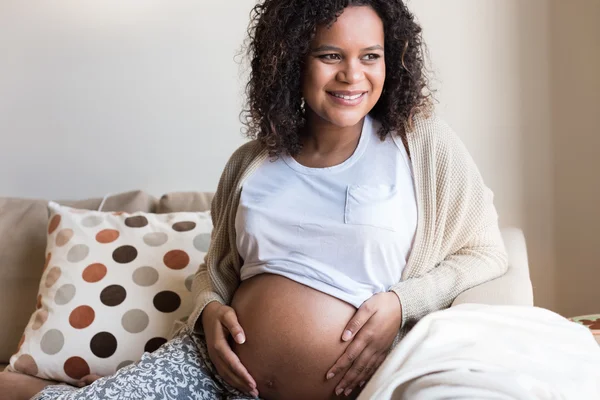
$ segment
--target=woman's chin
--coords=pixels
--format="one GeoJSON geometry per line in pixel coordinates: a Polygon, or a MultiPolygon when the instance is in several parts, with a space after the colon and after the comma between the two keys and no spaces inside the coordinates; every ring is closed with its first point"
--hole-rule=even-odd
{"type": "Polygon", "coordinates": [[[353,127],[362,122],[363,118],[368,114],[367,112],[353,111],[346,111],[333,113],[328,119],[329,122],[339,128],[348,128],[353,127]]]}

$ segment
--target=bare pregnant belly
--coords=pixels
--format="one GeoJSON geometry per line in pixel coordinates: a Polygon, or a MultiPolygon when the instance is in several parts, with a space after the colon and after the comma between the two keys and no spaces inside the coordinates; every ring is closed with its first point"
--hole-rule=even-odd
{"type": "MultiPolygon", "coordinates": [[[[246,368],[256,381],[261,398],[269,400],[279,400],[310,399],[315,400],[336,398],[334,389],[343,376],[336,376],[328,382],[325,378],[326,374],[345,350],[348,344],[341,341],[341,336],[346,325],[356,311],[352,305],[281,276],[269,274],[262,274],[243,282],[235,294],[232,303],[240,323],[246,334],[246,342],[242,345],[233,344],[233,348],[246,368]]],[[[355,389],[352,398],[359,390],[355,389]]]]}

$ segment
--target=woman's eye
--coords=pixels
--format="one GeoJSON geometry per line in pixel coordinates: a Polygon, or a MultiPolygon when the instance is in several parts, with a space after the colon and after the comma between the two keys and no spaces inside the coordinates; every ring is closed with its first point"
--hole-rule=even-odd
{"type": "Polygon", "coordinates": [[[368,54],[364,56],[364,59],[368,61],[374,61],[380,58],[381,56],[378,54],[368,54]]]}
{"type": "Polygon", "coordinates": [[[340,54],[326,54],[318,56],[321,59],[329,61],[336,61],[341,59],[342,58],[338,55],[340,54]]]}

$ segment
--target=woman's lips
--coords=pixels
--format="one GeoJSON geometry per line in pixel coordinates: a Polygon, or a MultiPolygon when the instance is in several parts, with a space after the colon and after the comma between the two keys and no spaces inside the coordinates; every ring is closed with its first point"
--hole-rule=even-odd
{"type": "Polygon", "coordinates": [[[366,96],[367,92],[364,92],[351,95],[346,94],[342,93],[332,92],[327,92],[328,96],[334,103],[345,106],[357,106],[363,101],[366,96]]]}

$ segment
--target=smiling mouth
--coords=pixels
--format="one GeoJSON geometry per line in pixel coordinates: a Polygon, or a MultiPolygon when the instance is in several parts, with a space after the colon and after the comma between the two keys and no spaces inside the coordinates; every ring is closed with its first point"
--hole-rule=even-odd
{"type": "Polygon", "coordinates": [[[352,95],[348,95],[340,94],[333,92],[327,92],[332,96],[346,100],[355,100],[363,96],[366,92],[364,92],[352,95]]]}
{"type": "Polygon", "coordinates": [[[367,92],[351,92],[349,93],[331,92],[328,91],[327,93],[330,97],[329,98],[336,104],[343,106],[356,106],[362,103],[363,100],[366,96],[367,92]]]}

